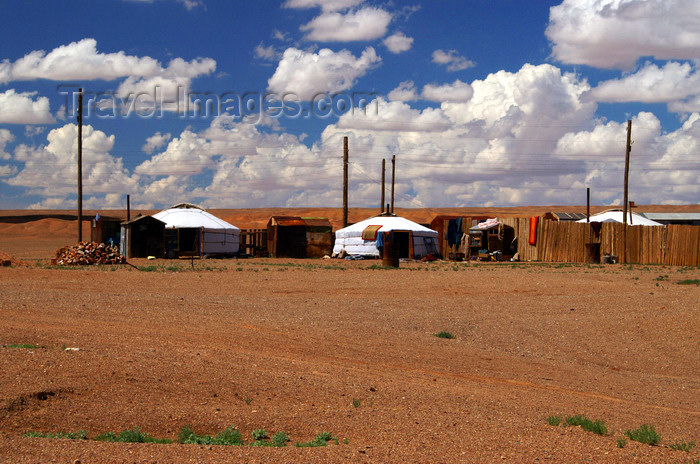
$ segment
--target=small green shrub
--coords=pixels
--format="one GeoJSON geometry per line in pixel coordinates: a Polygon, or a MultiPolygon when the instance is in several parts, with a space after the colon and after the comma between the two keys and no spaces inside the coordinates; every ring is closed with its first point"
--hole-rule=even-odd
{"type": "Polygon", "coordinates": [[[185,425],[179,432],[177,442],[184,444],[217,445],[239,446],[244,444],[241,433],[233,425],[228,427],[223,431],[218,433],[215,437],[208,435],[197,435],[189,425],[185,425]]]}
{"type": "Polygon", "coordinates": [[[565,421],[566,425],[571,426],[579,426],[583,429],[590,432],[600,435],[607,435],[608,429],[605,423],[601,420],[592,421],[583,415],[575,415],[573,416],[568,416],[565,421]]]}
{"type": "Polygon", "coordinates": [[[690,451],[694,446],[694,442],[690,441],[692,442],[681,442],[670,444],[669,446],[672,450],[690,452],[690,451]]]}
{"type": "Polygon", "coordinates": [[[16,349],[36,349],[40,348],[40,346],[35,344],[22,343],[20,344],[11,344],[7,345],[7,348],[16,349]]]}
{"type": "Polygon", "coordinates": [[[554,415],[546,418],[547,423],[550,425],[554,426],[558,426],[561,424],[562,420],[562,416],[560,415],[554,415]]]}
{"type": "Polygon", "coordinates": [[[337,445],[337,438],[333,437],[330,432],[323,432],[319,434],[313,439],[309,442],[303,443],[296,443],[296,447],[316,447],[327,446],[328,441],[335,441],[337,445]]]}
{"type": "Polygon", "coordinates": [[[433,335],[437,336],[435,337],[446,339],[452,339],[457,338],[451,333],[446,331],[442,331],[433,335]]]}
{"type": "Polygon", "coordinates": [[[626,446],[627,442],[628,441],[624,438],[618,438],[617,440],[617,444],[618,448],[623,448],[626,446]]]}
{"type": "Polygon", "coordinates": [[[60,439],[87,440],[87,431],[79,431],[77,432],[69,432],[65,433],[61,432],[53,433],[29,432],[24,433],[23,436],[30,437],[60,439]]]}
{"type": "Polygon", "coordinates": [[[251,437],[252,435],[253,440],[261,440],[269,438],[267,433],[265,429],[256,429],[251,432],[251,437]]]}
{"type": "Polygon", "coordinates": [[[218,433],[214,439],[215,443],[213,444],[221,445],[238,446],[244,444],[242,436],[235,426],[231,425],[223,431],[218,433]]]}
{"type": "Polygon", "coordinates": [[[656,432],[654,426],[649,424],[642,424],[638,429],[632,430],[626,430],[625,435],[630,439],[642,443],[653,445],[657,445],[661,439],[660,435],[656,432]]]}
{"type": "Polygon", "coordinates": [[[286,446],[286,442],[290,441],[289,440],[289,436],[284,432],[276,432],[272,437],[271,441],[273,445],[274,446],[281,447],[286,446]]]}
{"type": "Polygon", "coordinates": [[[144,433],[143,434],[137,426],[136,428],[129,430],[125,430],[116,435],[112,432],[108,432],[95,437],[94,440],[99,441],[111,442],[128,443],[172,443],[172,440],[166,439],[159,439],[144,433]]]}
{"type": "Polygon", "coordinates": [[[352,401],[352,405],[356,408],[358,408],[361,404],[361,400],[359,399],[353,398],[352,401]]]}
{"type": "Polygon", "coordinates": [[[700,279],[685,279],[687,280],[682,280],[677,282],[677,284],[682,285],[693,285],[700,286],[700,279]]]}

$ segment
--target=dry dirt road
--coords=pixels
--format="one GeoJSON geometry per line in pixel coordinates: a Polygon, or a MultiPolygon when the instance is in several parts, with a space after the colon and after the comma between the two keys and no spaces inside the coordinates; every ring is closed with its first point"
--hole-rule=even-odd
{"type": "Polygon", "coordinates": [[[263,259],[194,262],[137,261],[135,265],[56,269],[41,264],[0,269],[0,463],[352,462],[697,462],[700,457],[700,309],[700,270],[652,266],[604,266],[529,264],[410,263],[397,270],[379,269],[376,261],[292,261],[263,259]],[[27,432],[48,433],[86,431],[88,436],[137,428],[153,436],[174,439],[188,423],[198,433],[212,435],[234,424],[249,443],[253,429],[287,433],[291,441],[283,448],[170,444],[129,444],[23,436],[27,432]],[[549,426],[548,416],[578,414],[606,422],[609,433],[602,437],[577,427],[549,426]],[[618,447],[625,431],[650,423],[662,437],[659,447],[629,441],[618,447]],[[318,449],[293,446],[327,430],[339,441],[318,449]],[[689,452],[674,450],[669,445],[692,441],[699,444],[689,452]],[[434,336],[442,330],[454,334],[453,340],[434,336]]]}

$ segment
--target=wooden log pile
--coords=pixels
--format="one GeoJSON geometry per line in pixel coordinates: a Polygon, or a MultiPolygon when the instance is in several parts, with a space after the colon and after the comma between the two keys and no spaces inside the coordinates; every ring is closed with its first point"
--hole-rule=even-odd
{"type": "Polygon", "coordinates": [[[81,241],[77,245],[64,247],[56,251],[55,258],[51,260],[51,265],[86,265],[109,264],[122,264],[126,262],[125,256],[120,255],[118,248],[114,246],[107,245],[103,243],[89,242],[81,241]]]}

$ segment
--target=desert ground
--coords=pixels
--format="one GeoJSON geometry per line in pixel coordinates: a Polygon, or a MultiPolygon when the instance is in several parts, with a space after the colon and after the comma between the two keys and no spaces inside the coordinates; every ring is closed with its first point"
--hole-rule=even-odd
{"type": "Polygon", "coordinates": [[[340,462],[630,462],[691,463],[700,460],[700,303],[700,269],[662,266],[570,265],[539,263],[402,263],[400,269],[383,269],[378,261],[252,259],[212,260],[130,260],[130,264],[63,268],[48,265],[54,249],[74,242],[76,221],[45,218],[26,222],[0,223],[0,250],[15,263],[0,270],[0,463],[340,462]],[[234,424],[249,444],[253,430],[265,429],[269,435],[282,431],[290,436],[286,447],[121,443],[25,436],[86,431],[88,437],[137,428],[154,437],[176,440],[181,429],[189,424],[197,433],[213,435],[234,424]],[[576,426],[550,425],[547,418],[580,414],[607,424],[608,433],[600,436],[576,426]],[[644,424],[652,424],[662,438],[657,447],[625,439],[625,432],[644,424]],[[323,447],[296,447],[327,431],[337,438],[323,447]],[[672,448],[692,442],[696,444],[689,452],[672,448]],[[455,335],[452,339],[435,337],[441,330],[455,335]]]}

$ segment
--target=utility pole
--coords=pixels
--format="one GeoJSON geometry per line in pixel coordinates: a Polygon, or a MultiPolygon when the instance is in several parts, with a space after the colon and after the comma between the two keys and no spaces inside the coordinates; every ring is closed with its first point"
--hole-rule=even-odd
{"type": "Polygon", "coordinates": [[[344,175],[343,194],[343,227],[348,227],[348,161],[349,155],[348,142],[348,138],[346,135],[344,138],[344,154],[343,171],[344,175]]]}
{"type": "Polygon", "coordinates": [[[381,213],[384,213],[385,193],[385,159],[382,159],[382,165],[381,186],[381,200],[380,205],[381,209],[381,213]]]}
{"type": "Polygon", "coordinates": [[[127,221],[130,221],[131,217],[130,216],[130,196],[128,193],[126,196],[127,214],[127,221]]]}
{"type": "Polygon", "coordinates": [[[631,139],[632,121],[628,119],[627,130],[627,139],[626,144],[625,165],[624,182],[623,209],[623,251],[624,257],[621,261],[625,263],[627,262],[627,233],[628,211],[628,198],[629,176],[629,168],[631,148],[631,139]]]}
{"type": "Polygon", "coordinates": [[[394,154],[392,157],[392,176],[391,197],[391,211],[390,211],[393,215],[394,211],[394,202],[395,180],[395,164],[396,158],[394,154]]]}
{"type": "Polygon", "coordinates": [[[590,223],[590,187],[588,187],[587,190],[587,223],[590,223]]]}
{"type": "Polygon", "coordinates": [[[77,172],[78,190],[78,242],[82,242],[82,127],[83,105],[83,97],[82,88],[79,88],[78,101],[78,112],[77,116],[78,134],[77,172]]]}

